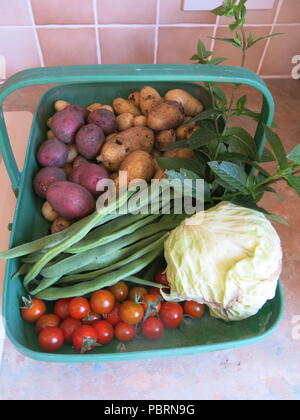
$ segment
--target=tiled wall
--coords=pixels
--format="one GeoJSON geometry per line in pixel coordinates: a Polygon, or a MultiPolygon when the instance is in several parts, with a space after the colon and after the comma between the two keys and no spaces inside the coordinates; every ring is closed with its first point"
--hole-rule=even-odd
{"type": "MultiPolygon", "coordinates": [[[[238,65],[240,61],[239,50],[230,45],[211,40],[211,36],[228,37],[227,19],[217,18],[209,12],[183,12],[183,0],[0,0],[0,56],[4,56],[6,61],[6,77],[25,68],[42,66],[107,63],[188,63],[190,58],[195,52],[198,39],[202,39],[208,48],[213,49],[217,56],[230,57],[228,64],[238,65]]],[[[249,11],[246,32],[252,31],[256,37],[265,36],[275,32],[284,32],[285,36],[266,41],[255,47],[249,54],[247,66],[261,75],[268,77],[290,77],[293,65],[291,61],[293,56],[300,55],[300,0],[276,0],[274,10],[249,11]]]]}

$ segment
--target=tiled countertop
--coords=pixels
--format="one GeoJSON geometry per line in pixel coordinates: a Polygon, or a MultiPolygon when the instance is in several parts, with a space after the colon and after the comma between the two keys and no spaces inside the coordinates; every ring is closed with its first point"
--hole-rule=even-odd
{"type": "MultiPolygon", "coordinates": [[[[300,201],[296,194],[281,184],[278,189],[287,198],[283,204],[275,198],[268,195],[264,200],[268,209],[281,215],[289,222],[290,228],[276,224],[284,249],[284,268],[282,278],[285,291],[285,299],[286,307],[283,321],[277,331],[268,339],[260,344],[245,348],[201,355],[137,361],[84,365],[50,364],[33,361],[18,353],[9,341],[5,340],[3,357],[0,369],[0,399],[84,399],[180,399],[300,399],[300,336],[297,341],[297,327],[296,322],[300,315],[300,284],[299,280],[300,264],[300,201]]],[[[287,151],[299,143],[300,135],[300,83],[296,81],[276,80],[267,82],[275,98],[277,110],[276,121],[280,127],[279,131],[284,139],[287,151]]],[[[45,88],[35,88],[14,94],[5,106],[7,111],[34,111],[39,96],[45,88]]],[[[1,193],[0,200],[4,200],[1,193]]]]}

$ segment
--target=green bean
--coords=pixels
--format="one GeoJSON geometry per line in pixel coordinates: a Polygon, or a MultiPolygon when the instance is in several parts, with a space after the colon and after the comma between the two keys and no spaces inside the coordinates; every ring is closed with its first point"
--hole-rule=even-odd
{"type": "MultiPolygon", "coordinates": [[[[99,227],[89,232],[84,239],[85,240],[96,240],[109,234],[114,233],[121,230],[126,227],[146,217],[146,215],[142,214],[136,214],[138,215],[130,214],[126,214],[128,215],[121,216],[116,220],[114,220],[99,227]]],[[[81,241],[76,245],[79,245],[81,241]]]]}
{"type": "Polygon", "coordinates": [[[158,218],[162,215],[154,214],[156,215],[150,215],[145,218],[143,218],[130,225],[126,227],[122,230],[117,231],[107,235],[96,240],[84,240],[79,243],[68,249],[68,252],[75,253],[82,253],[83,251],[87,251],[94,248],[111,242],[124,236],[134,232],[141,227],[152,222],[158,218]]]}
{"type": "Polygon", "coordinates": [[[166,288],[168,287],[157,283],[146,280],[139,277],[133,276],[131,276],[124,279],[124,281],[129,282],[136,284],[142,285],[150,287],[155,287],[161,289],[166,288]]]}
{"type": "Polygon", "coordinates": [[[83,271],[82,270],[87,271],[85,267],[93,262],[105,266],[115,261],[116,257],[118,261],[118,251],[123,248],[135,242],[144,236],[137,235],[138,231],[130,235],[125,236],[111,243],[99,246],[91,250],[86,251],[79,254],[75,254],[53,265],[42,270],[41,273],[44,277],[61,277],[75,270],[83,271]]]}
{"type": "Polygon", "coordinates": [[[127,265],[116,271],[105,274],[91,281],[70,286],[64,287],[51,287],[37,294],[36,297],[47,301],[53,301],[61,298],[65,298],[83,296],[103,288],[111,286],[126,278],[139,272],[149,264],[163,252],[163,243],[153,251],[147,254],[142,258],[127,265]]]}
{"type": "MultiPolygon", "coordinates": [[[[165,237],[161,238],[157,241],[157,234],[155,239],[152,237],[147,239],[148,245],[149,246],[145,246],[146,241],[142,241],[144,243],[139,245],[139,250],[136,254],[131,256],[124,260],[116,263],[103,269],[93,273],[89,273],[88,280],[93,278],[98,277],[103,274],[114,271],[120,267],[134,261],[157,247],[161,242],[165,240],[165,237]]],[[[67,282],[60,281],[60,276],[56,277],[54,276],[52,277],[43,278],[36,287],[30,289],[30,294],[35,295],[39,293],[48,288],[56,283],[60,284],[64,284],[67,282]]],[[[78,281],[85,281],[88,279],[83,277],[78,281]]]]}
{"type": "MultiPolygon", "coordinates": [[[[72,253],[79,253],[95,247],[101,244],[104,244],[110,241],[117,239],[121,237],[120,232],[123,236],[135,231],[138,227],[142,226],[152,220],[162,215],[158,213],[153,215],[151,215],[138,221],[134,225],[130,225],[126,228],[119,232],[118,231],[112,234],[102,238],[99,238],[99,241],[82,239],[82,241],[71,247],[66,251],[72,253]]],[[[150,202],[160,195],[164,189],[168,188],[168,184],[165,184],[161,190],[156,190],[152,191],[151,189],[147,188],[146,195],[140,190],[136,195],[130,198],[134,199],[138,198],[139,208],[144,210],[146,206],[149,207],[150,202]]],[[[127,203],[130,212],[132,204],[129,200],[127,203]]],[[[136,203],[136,201],[133,202],[136,203]]]]}
{"type": "Polygon", "coordinates": [[[85,219],[83,219],[85,223],[79,223],[77,229],[74,230],[72,235],[66,238],[63,242],[59,244],[47,251],[43,257],[33,266],[27,274],[24,280],[28,283],[35,278],[46,265],[50,261],[58,255],[62,253],[67,249],[77,242],[81,240],[93,227],[114,210],[116,206],[121,207],[128,199],[129,194],[131,193],[127,193],[118,198],[117,202],[112,203],[106,207],[94,213],[85,219]]]}
{"type": "Polygon", "coordinates": [[[72,275],[64,277],[59,280],[58,284],[64,284],[68,283],[77,282],[89,281],[94,278],[106,273],[110,271],[114,271],[119,268],[136,260],[146,254],[152,250],[162,242],[164,242],[167,236],[165,231],[165,234],[159,233],[148,238],[142,241],[136,243],[130,247],[123,249],[125,256],[113,264],[98,270],[85,273],[72,275]]]}
{"type": "Polygon", "coordinates": [[[60,277],[56,277],[50,278],[46,277],[48,278],[44,278],[35,285],[31,282],[29,287],[25,285],[24,286],[28,291],[30,294],[31,295],[35,295],[50,287],[56,283],[57,283],[60,277]]]}
{"type": "Polygon", "coordinates": [[[25,264],[21,265],[17,272],[11,277],[11,280],[13,280],[27,273],[29,270],[31,266],[31,264],[25,264]]]}
{"type": "Polygon", "coordinates": [[[116,262],[120,259],[126,257],[126,249],[122,250],[122,248],[127,247],[144,238],[146,238],[162,231],[171,230],[178,225],[183,218],[181,215],[172,215],[164,215],[159,221],[140,228],[131,234],[120,238],[111,243],[77,254],[68,257],[61,261],[42,270],[41,274],[46,277],[54,277],[63,276],[66,274],[75,274],[80,273],[83,271],[90,271],[100,269],[108,265],[116,262]]]}
{"type": "MultiPolygon", "coordinates": [[[[73,235],[78,229],[82,227],[90,220],[91,216],[89,216],[73,224],[68,228],[61,232],[54,234],[45,236],[31,242],[27,243],[21,245],[0,253],[0,259],[7,260],[39,252],[42,250],[47,250],[56,246],[64,241],[73,235]]],[[[112,214],[113,215],[108,215],[100,221],[96,226],[100,225],[100,223],[104,223],[114,218],[118,217],[118,215],[112,214]]]]}

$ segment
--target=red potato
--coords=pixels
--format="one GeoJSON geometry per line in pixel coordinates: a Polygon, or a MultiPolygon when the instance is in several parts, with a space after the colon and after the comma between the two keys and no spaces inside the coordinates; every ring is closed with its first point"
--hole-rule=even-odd
{"type": "Polygon", "coordinates": [[[88,123],[93,124],[95,124],[102,129],[105,135],[108,135],[113,133],[116,132],[117,128],[116,118],[113,112],[110,111],[106,109],[102,108],[103,109],[98,109],[93,112],[90,113],[88,117],[88,123]]]}
{"type": "Polygon", "coordinates": [[[42,143],[38,151],[37,158],[39,165],[45,167],[62,167],[66,164],[68,156],[68,150],[66,145],[57,139],[51,139],[42,143]]]}
{"type": "Polygon", "coordinates": [[[90,163],[86,163],[74,169],[73,170],[70,176],[70,181],[78,184],[82,186],[88,190],[94,197],[98,197],[102,192],[97,191],[97,186],[99,182],[103,179],[108,179],[109,175],[105,168],[96,164],[90,163]]]}
{"type": "Polygon", "coordinates": [[[77,219],[82,218],[92,213],[95,209],[96,204],[94,199],[90,192],[80,185],[68,181],[60,182],[62,181],[51,184],[49,188],[46,196],[47,200],[51,205],[56,212],[62,217],[68,220],[73,220],[77,219]]]}
{"type": "Polygon", "coordinates": [[[41,169],[35,177],[33,183],[34,189],[37,195],[45,199],[47,191],[51,184],[58,181],[66,181],[67,177],[63,169],[62,169],[55,167],[46,167],[41,169]]]}
{"type": "Polygon", "coordinates": [[[85,123],[85,121],[88,116],[88,111],[83,107],[75,105],[71,105],[66,108],[56,113],[52,118],[50,125],[50,127],[56,137],[63,142],[67,144],[74,142],[75,137],[76,133],[85,123]]]}
{"type": "Polygon", "coordinates": [[[105,140],[105,136],[102,129],[95,124],[87,124],[81,128],[78,132],[76,136],[76,145],[80,155],[87,159],[95,159],[99,153],[105,140]]]}

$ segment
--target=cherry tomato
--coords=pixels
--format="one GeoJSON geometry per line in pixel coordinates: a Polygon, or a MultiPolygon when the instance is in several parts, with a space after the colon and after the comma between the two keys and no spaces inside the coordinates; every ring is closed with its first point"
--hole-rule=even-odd
{"type": "Polygon", "coordinates": [[[104,289],[94,293],[91,297],[90,302],[93,312],[103,315],[103,314],[107,314],[112,311],[113,308],[115,303],[115,298],[113,294],[109,291],[104,289]]]}
{"type": "Polygon", "coordinates": [[[156,283],[158,283],[165,286],[169,286],[169,282],[168,281],[167,276],[164,269],[160,269],[157,273],[155,279],[156,283]]]}
{"type": "Polygon", "coordinates": [[[36,324],[36,332],[39,334],[44,329],[49,327],[53,327],[58,328],[60,325],[61,321],[59,317],[57,315],[53,314],[46,314],[39,318],[39,319],[36,324]]]}
{"type": "Polygon", "coordinates": [[[54,306],[54,313],[62,320],[64,320],[70,317],[69,310],[69,304],[71,300],[70,298],[65,298],[67,299],[60,299],[57,301],[56,302],[54,306]]]}
{"type": "Polygon", "coordinates": [[[159,314],[161,319],[163,323],[166,328],[176,328],[180,325],[183,315],[183,310],[180,304],[179,303],[171,302],[166,302],[164,303],[163,303],[159,314]]]}
{"type": "Polygon", "coordinates": [[[60,327],[63,332],[66,344],[67,343],[72,343],[72,337],[75,331],[80,328],[82,324],[81,323],[80,321],[73,318],[68,318],[62,322],[60,326],[60,327]]]}
{"type": "Polygon", "coordinates": [[[80,320],[84,318],[89,314],[90,310],[90,305],[87,299],[81,297],[77,297],[77,298],[72,299],[69,304],[69,313],[72,318],[80,320]]]}
{"type": "Polygon", "coordinates": [[[64,343],[64,336],[63,331],[59,328],[52,327],[48,327],[48,328],[43,329],[40,333],[38,338],[39,344],[42,349],[47,352],[54,352],[60,349],[64,343]]]}
{"type": "Polygon", "coordinates": [[[121,281],[114,285],[109,288],[109,289],[114,296],[116,301],[118,302],[122,302],[126,300],[128,298],[129,290],[129,289],[126,283],[121,281]]]}
{"type": "Polygon", "coordinates": [[[114,336],[114,329],[112,325],[107,321],[102,320],[100,321],[96,321],[93,325],[93,327],[97,332],[98,337],[97,342],[100,344],[104,345],[109,343],[113,340],[114,336]]]}
{"type": "Polygon", "coordinates": [[[81,321],[83,325],[93,325],[94,322],[97,321],[101,320],[101,315],[98,314],[94,312],[90,312],[86,317],[81,320],[83,321],[81,321]]]}
{"type": "Polygon", "coordinates": [[[194,301],[186,301],[183,309],[185,314],[187,314],[193,318],[197,319],[202,317],[204,313],[205,309],[205,307],[204,305],[194,301]]]}
{"type": "Polygon", "coordinates": [[[73,333],[72,342],[73,342],[73,346],[82,354],[93,350],[95,347],[97,343],[98,335],[96,329],[91,326],[81,326],[73,333]]]}
{"type": "Polygon", "coordinates": [[[110,314],[105,315],[105,320],[109,322],[111,325],[115,326],[121,321],[120,318],[119,313],[120,303],[116,303],[113,310],[109,313],[110,314]]]}
{"type": "Polygon", "coordinates": [[[133,325],[135,325],[142,321],[144,314],[144,310],[142,305],[138,303],[136,303],[132,301],[126,301],[121,304],[119,311],[119,314],[121,321],[133,325]]]}
{"type": "Polygon", "coordinates": [[[132,301],[138,301],[142,300],[143,296],[144,296],[149,293],[148,292],[146,288],[141,286],[136,286],[131,289],[129,295],[129,299],[132,301]]]}
{"type": "Polygon", "coordinates": [[[24,298],[23,296],[23,303],[24,305],[21,309],[21,314],[24,320],[30,323],[34,323],[38,321],[38,319],[46,313],[46,306],[44,302],[42,300],[34,298],[24,298]]]}
{"type": "Polygon", "coordinates": [[[143,305],[144,311],[148,318],[149,317],[152,317],[157,316],[161,308],[160,296],[148,294],[143,297],[143,305]],[[148,312],[148,308],[150,308],[152,310],[153,308],[153,311],[149,313],[148,312]]]}
{"type": "Polygon", "coordinates": [[[150,340],[156,340],[160,338],[164,333],[164,326],[161,320],[157,318],[151,317],[144,321],[142,325],[142,333],[144,337],[150,340]]]}
{"type": "Polygon", "coordinates": [[[115,328],[115,336],[119,341],[124,342],[128,342],[132,340],[135,337],[136,331],[134,326],[123,322],[121,322],[117,324],[115,328]]]}

